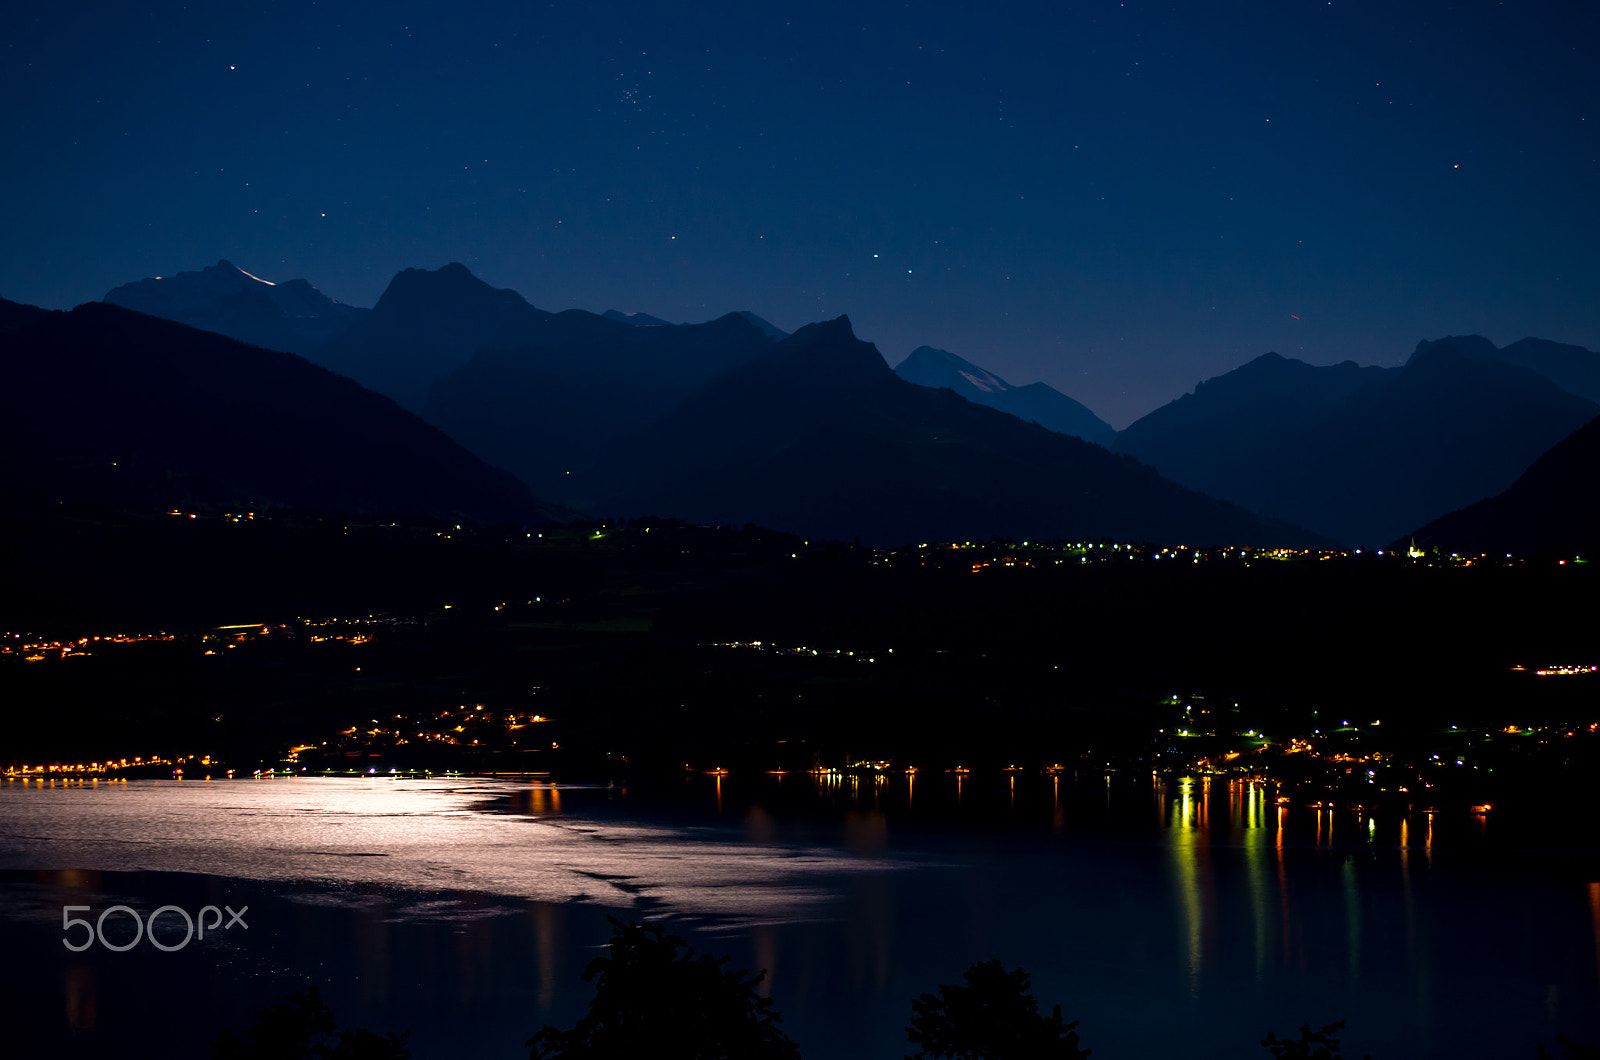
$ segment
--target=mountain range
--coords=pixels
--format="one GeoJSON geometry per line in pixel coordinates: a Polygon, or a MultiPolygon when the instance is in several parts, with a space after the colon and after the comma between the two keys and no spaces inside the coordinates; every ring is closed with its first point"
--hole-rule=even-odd
{"type": "Polygon", "coordinates": [[[430,384],[466,364],[476,349],[515,347],[552,315],[531,305],[515,291],[490,287],[457,262],[432,270],[407,268],[396,275],[369,314],[308,355],[313,361],[390,397],[407,409],[418,413],[426,405],[430,384]]]}
{"type": "Polygon", "coordinates": [[[734,312],[704,324],[638,327],[574,309],[543,317],[504,348],[480,349],[464,364],[432,384],[422,416],[490,462],[513,471],[537,492],[558,497],[570,493],[570,474],[585,469],[617,439],[667,412],[679,401],[723,373],[762,356],[773,346],[773,339],[745,316],[734,312]]]}
{"type": "Polygon", "coordinates": [[[1148,467],[1089,443],[971,402],[948,390],[914,386],[892,372],[875,347],[856,338],[847,317],[807,326],[772,347],[766,356],[719,376],[651,424],[618,441],[590,471],[572,476],[573,492],[565,498],[602,513],[648,513],[714,523],[756,523],[823,538],[859,538],[878,545],[1009,536],[1035,539],[1101,537],[1207,544],[1241,542],[1311,545],[1321,542],[1313,535],[1176,486],[1148,467]]]}
{"type": "Polygon", "coordinates": [[[308,355],[363,318],[369,310],[335,302],[302,278],[276,283],[256,277],[225,260],[196,272],[181,272],[173,276],[149,278],[117,287],[106,294],[103,302],[222,334],[253,345],[308,355]]]}
{"type": "Polygon", "coordinates": [[[947,351],[924,345],[917,348],[893,370],[900,378],[921,386],[951,389],[970,401],[1009,413],[1025,421],[1037,423],[1051,430],[1070,435],[1104,446],[1110,446],[1116,437],[1116,431],[1082,404],[1042,382],[1015,387],[991,372],[947,351]]]}
{"type": "Polygon", "coordinates": [[[1570,392],[1600,404],[1600,354],[1580,346],[1529,337],[1499,348],[1481,335],[1453,336],[1419,343],[1413,356],[1439,345],[1454,345],[1464,356],[1493,359],[1535,371],[1570,392]]]}
{"type": "Polygon", "coordinates": [[[1600,492],[1593,486],[1600,477],[1600,419],[1578,430],[1535,461],[1507,491],[1445,515],[1418,529],[1412,537],[1418,547],[1437,547],[1465,555],[1504,552],[1516,554],[1551,552],[1592,557],[1600,552],[1600,492]]]}
{"type": "MultiPolygon", "coordinates": [[[[961,526],[966,537],[1038,526],[1111,525],[1104,511],[1088,522],[1085,507],[1069,519],[1050,476],[1064,473],[1058,461],[1003,421],[941,421],[955,406],[915,405],[861,358],[835,358],[813,336],[797,348],[786,333],[748,311],[689,326],[645,313],[546,312],[509,289],[496,290],[459,265],[401,271],[371,311],[340,305],[301,279],[273,285],[223,261],[212,268],[120,286],[106,298],[265,347],[289,349],[398,401],[490,464],[509,469],[543,497],[602,505],[609,514],[648,510],[733,520],[742,512],[788,513],[811,526],[849,527],[840,486],[861,468],[879,467],[874,486],[854,485],[864,536],[875,538],[892,526],[961,526]],[[736,450],[732,464],[715,458],[696,431],[719,431],[736,450]],[[873,498],[896,490],[918,519],[898,522],[873,498]],[[783,501],[734,469],[748,463],[792,494],[783,501]],[[989,490],[976,484],[980,466],[1010,485],[989,490]],[[808,453],[827,474],[803,475],[799,453],[808,453]],[[1040,479],[1014,476],[1014,467],[1051,466],[1040,479]],[[850,442],[827,443],[819,425],[826,420],[850,442]],[[917,449],[922,436],[972,443],[917,449]],[[682,469],[661,466],[661,453],[687,460],[682,469]],[[964,504],[975,516],[965,524],[951,514],[964,504]],[[977,451],[1013,466],[984,466],[977,451]],[[630,460],[651,475],[629,473],[630,460]],[[716,466],[724,477],[695,472],[716,466]]],[[[898,381],[936,388],[1052,432],[1109,446],[1185,486],[1348,545],[1381,546],[1451,511],[1503,492],[1545,452],[1600,413],[1600,354],[1532,337],[1500,348],[1478,335],[1420,342],[1405,367],[1315,366],[1269,354],[1211,380],[1117,433],[1084,406],[1041,382],[1019,387],[948,351],[921,346],[893,369],[898,381]]],[[[0,331],[15,327],[22,306],[0,312],[0,331]]]]}
{"type": "Polygon", "coordinates": [[[491,468],[451,439],[385,398],[291,353],[265,349],[105,303],[88,303],[63,314],[0,301],[0,362],[9,384],[0,394],[0,474],[6,490],[147,509],[207,505],[238,511],[278,506],[358,514],[406,513],[483,522],[542,522],[561,515],[508,473],[491,468]]]}
{"type": "MultiPolygon", "coordinates": [[[[664,319],[640,312],[626,313],[613,309],[601,314],[607,319],[636,326],[677,326],[664,319]]],[[[740,311],[735,314],[741,316],[775,340],[779,340],[788,337],[788,333],[753,313],[748,311],[740,311]]]]}
{"type": "Polygon", "coordinates": [[[1381,547],[1441,514],[1503,491],[1540,455],[1600,413],[1595,402],[1566,391],[1538,373],[1484,354],[1487,340],[1456,339],[1421,344],[1402,369],[1359,367],[1351,362],[1319,368],[1270,353],[1198,386],[1194,391],[1134,422],[1117,437],[1115,449],[1147,462],[1185,485],[1300,525],[1354,546],[1381,547]]]}
{"type": "Polygon", "coordinates": [[[626,313],[614,309],[606,311],[601,315],[607,319],[633,326],[645,327],[668,326],[675,326],[672,322],[642,312],[626,313]]]}

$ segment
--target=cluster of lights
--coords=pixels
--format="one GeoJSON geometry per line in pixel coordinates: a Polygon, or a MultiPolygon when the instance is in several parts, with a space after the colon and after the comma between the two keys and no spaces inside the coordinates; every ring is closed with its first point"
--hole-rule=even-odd
{"type": "MultiPolygon", "coordinates": [[[[96,649],[116,645],[193,642],[231,648],[237,644],[268,638],[292,637],[296,633],[293,625],[250,622],[222,625],[208,633],[178,634],[162,630],[105,633],[62,639],[44,639],[16,632],[0,632],[0,656],[17,656],[28,662],[91,656],[96,649]]],[[[334,618],[301,621],[308,631],[307,640],[312,643],[336,642],[352,644],[370,643],[374,638],[371,626],[416,625],[416,620],[373,614],[362,619],[334,618]],[[335,630],[331,627],[354,627],[335,630]]],[[[204,654],[217,656],[217,650],[209,649],[204,654]]]]}
{"type": "Polygon", "coordinates": [[[29,765],[23,764],[6,768],[1,775],[10,778],[17,778],[41,776],[65,776],[102,775],[132,769],[146,769],[157,766],[173,766],[176,774],[181,774],[185,765],[207,767],[213,764],[213,758],[208,754],[180,756],[169,758],[161,756],[109,759],[102,761],[29,765]]]}
{"type": "MultiPolygon", "coordinates": [[[[875,663],[877,657],[844,649],[831,649],[802,646],[785,647],[771,642],[754,640],[747,641],[713,642],[701,644],[701,647],[766,652],[781,655],[819,658],[826,657],[848,659],[860,662],[875,663]]],[[[893,654],[893,648],[886,649],[886,653],[893,654]]]]}
{"type": "MultiPolygon", "coordinates": [[[[239,523],[245,521],[251,521],[255,519],[255,514],[251,512],[241,514],[237,513],[225,512],[218,519],[224,522],[239,523]]],[[[194,520],[201,518],[200,513],[187,513],[178,509],[168,510],[167,514],[172,517],[194,520]]]]}

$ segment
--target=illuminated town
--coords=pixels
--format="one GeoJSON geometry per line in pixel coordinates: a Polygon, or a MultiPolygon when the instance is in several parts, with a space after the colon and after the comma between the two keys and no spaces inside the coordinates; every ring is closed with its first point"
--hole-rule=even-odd
{"type": "MultiPolygon", "coordinates": [[[[395,681],[396,669],[411,652],[444,638],[468,652],[521,656],[540,643],[626,647],[621,659],[656,640],[662,594],[651,566],[673,568],[728,549],[733,531],[668,524],[600,524],[589,528],[521,534],[512,544],[528,555],[556,553],[594,563],[619,587],[582,597],[558,587],[517,600],[441,602],[426,611],[313,616],[192,628],[0,633],[0,667],[161,666],[179,674],[225,654],[272,672],[286,661],[360,692],[361,715],[347,705],[317,721],[252,725],[248,739],[223,732],[226,711],[206,720],[218,733],[164,733],[158,749],[120,745],[96,755],[37,754],[4,762],[7,779],[46,781],[130,777],[230,778],[269,775],[382,775],[623,776],[645,766],[660,715],[632,715],[639,737],[586,719],[559,662],[547,676],[523,671],[512,694],[496,676],[490,695],[452,701],[436,679],[395,681]]],[[[882,729],[864,758],[836,723],[694,750],[710,721],[688,713],[675,722],[691,772],[799,770],[850,775],[962,769],[1217,776],[1273,783],[1283,799],[1311,805],[1332,799],[1394,805],[1491,804],[1510,782],[1524,783],[1545,765],[1593,756],[1600,716],[1585,690],[1600,668],[1583,660],[1520,658],[1499,669],[1507,688],[1531,696],[1546,678],[1573,683],[1558,717],[1541,716],[1548,708],[1502,700],[1498,715],[1382,717],[1367,709],[1211,690],[1146,695],[1097,738],[1012,742],[993,737],[968,750],[928,729],[903,742],[882,729]]],[[[1255,569],[1332,570],[1384,580],[1414,569],[1462,579],[1495,569],[1517,578],[1543,571],[1583,573],[1583,556],[1495,557],[1406,552],[1164,547],[1122,542],[966,542],[891,550],[848,549],[779,537],[758,548],[762,564],[842,567],[851,580],[907,577],[931,591],[953,575],[1032,592],[1079,584],[1096,569],[1145,568],[1157,579],[1233,577],[1255,569]]],[[[876,688],[911,666],[937,666],[962,655],[961,643],[838,631],[829,641],[771,638],[670,640],[671,666],[726,666],[749,674],[756,701],[773,681],[793,687],[796,705],[843,682],[880,701],[876,688]]],[[[1068,692],[1079,661],[1051,661],[1039,679],[1068,692]]],[[[484,539],[484,532],[421,530],[445,548],[484,539]]],[[[174,512],[184,518],[262,524],[255,517],[174,512]]],[[[983,718],[969,709],[950,716],[966,726],[983,718]]],[[[987,656],[961,664],[986,667],[987,656]]]]}

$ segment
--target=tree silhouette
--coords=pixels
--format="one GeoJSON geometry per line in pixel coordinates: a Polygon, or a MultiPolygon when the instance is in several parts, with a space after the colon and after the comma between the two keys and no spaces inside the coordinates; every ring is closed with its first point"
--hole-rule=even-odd
{"type": "MultiPolygon", "coordinates": [[[[1278,1039],[1271,1029],[1261,1043],[1278,1060],[1342,1060],[1339,1050],[1340,1040],[1332,1036],[1344,1028],[1347,1021],[1340,1020],[1313,1031],[1307,1021],[1301,1026],[1299,1039],[1278,1039]]],[[[1363,1060],[1372,1060],[1368,1054],[1363,1060]]]]}
{"type": "Polygon", "coordinates": [[[1079,1060],[1090,1055],[1078,1046],[1077,1021],[1063,1023],[1060,1006],[1055,1004],[1050,1017],[1041,1016],[1037,1002],[1028,991],[1031,977],[1020,968],[1007,972],[999,959],[975,963],[963,974],[967,985],[941,985],[937,996],[928,992],[911,1001],[915,1014],[907,1030],[909,1043],[922,1047],[913,1060],[1079,1060]]]}
{"type": "Polygon", "coordinates": [[[591,961],[582,977],[597,984],[588,1012],[570,1031],[547,1026],[527,1041],[531,1060],[611,1060],[646,1056],[654,1060],[799,1060],[799,1047],[775,1026],[782,1021],[770,998],[761,998],[755,989],[765,976],[723,970],[727,958],[696,957],[683,939],[665,934],[662,926],[629,924],[608,917],[615,931],[607,946],[608,955],[591,961]]]}
{"type": "MultiPolygon", "coordinates": [[[[1563,1035],[1557,1034],[1558,1039],[1563,1047],[1562,1060],[1600,1060],[1600,1044],[1592,1044],[1574,1040],[1563,1035]]],[[[1551,1055],[1541,1043],[1537,1048],[1537,1060],[1551,1060],[1551,1055]]]]}
{"type": "Polygon", "coordinates": [[[367,1029],[348,1031],[339,1030],[329,1007],[312,987],[309,993],[293,992],[283,1001],[258,1009],[246,1042],[225,1028],[210,1047],[212,1060],[409,1060],[411,1054],[405,1043],[409,1033],[380,1035],[367,1029]]]}

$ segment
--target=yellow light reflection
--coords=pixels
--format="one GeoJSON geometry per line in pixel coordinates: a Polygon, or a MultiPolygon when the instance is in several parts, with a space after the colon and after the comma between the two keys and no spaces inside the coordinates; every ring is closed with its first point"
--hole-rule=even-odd
{"type": "Polygon", "coordinates": [[[1205,794],[1209,785],[1202,782],[1198,798],[1193,778],[1180,779],[1169,835],[1177,885],[1179,889],[1184,923],[1190,996],[1198,999],[1205,956],[1206,910],[1209,893],[1209,840],[1205,794]]]}
{"type": "Polygon", "coordinates": [[[1265,980],[1269,931],[1267,867],[1265,853],[1267,835],[1263,819],[1265,795],[1258,784],[1247,784],[1241,793],[1243,814],[1245,825],[1244,843],[1247,877],[1253,914],[1255,977],[1258,982],[1265,980]]]}

